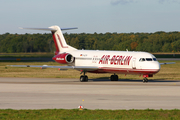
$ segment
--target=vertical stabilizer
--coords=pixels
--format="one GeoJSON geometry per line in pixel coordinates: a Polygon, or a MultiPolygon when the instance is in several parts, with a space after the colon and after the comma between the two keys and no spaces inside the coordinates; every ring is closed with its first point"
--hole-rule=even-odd
{"type": "Polygon", "coordinates": [[[48,28],[54,29],[52,30],[51,30],[55,45],[56,49],[56,53],[55,54],[66,52],[74,50],[78,50],[68,45],[67,44],[65,40],[61,30],[59,26],[52,26],[48,28]]]}

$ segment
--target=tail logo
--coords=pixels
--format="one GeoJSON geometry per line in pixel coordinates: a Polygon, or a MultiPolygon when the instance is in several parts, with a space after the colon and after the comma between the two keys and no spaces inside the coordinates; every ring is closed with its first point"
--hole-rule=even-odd
{"type": "Polygon", "coordinates": [[[68,46],[63,46],[62,42],[59,35],[57,34],[58,39],[62,48],[68,48],[68,46]]]}

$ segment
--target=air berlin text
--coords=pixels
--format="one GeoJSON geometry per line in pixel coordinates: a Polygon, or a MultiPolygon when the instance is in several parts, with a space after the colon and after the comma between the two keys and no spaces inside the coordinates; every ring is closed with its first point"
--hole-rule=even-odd
{"type": "Polygon", "coordinates": [[[99,63],[100,64],[108,64],[108,61],[110,61],[110,64],[113,65],[129,65],[130,61],[132,57],[133,56],[127,56],[117,55],[113,55],[113,56],[110,60],[110,55],[103,55],[100,60],[99,63]]]}

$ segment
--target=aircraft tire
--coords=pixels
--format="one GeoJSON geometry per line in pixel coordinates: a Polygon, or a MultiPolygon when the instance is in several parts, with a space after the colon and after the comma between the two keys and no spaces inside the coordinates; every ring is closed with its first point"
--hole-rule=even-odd
{"type": "Polygon", "coordinates": [[[84,76],[80,76],[80,82],[84,82],[84,76]]]}
{"type": "Polygon", "coordinates": [[[110,79],[112,80],[110,81],[114,81],[114,75],[111,75],[110,79]]]}
{"type": "Polygon", "coordinates": [[[86,82],[88,82],[88,76],[84,76],[85,83],[86,82]]]}
{"type": "Polygon", "coordinates": [[[118,81],[118,75],[114,75],[115,81],[118,81]]]}
{"type": "Polygon", "coordinates": [[[118,75],[111,75],[110,79],[112,80],[110,81],[118,81],[118,75]]]}
{"type": "Polygon", "coordinates": [[[143,83],[147,82],[146,83],[148,82],[148,79],[147,78],[143,78],[143,83]]]}
{"type": "Polygon", "coordinates": [[[88,76],[84,75],[86,76],[81,75],[83,76],[80,76],[80,82],[88,82],[88,76]]]}

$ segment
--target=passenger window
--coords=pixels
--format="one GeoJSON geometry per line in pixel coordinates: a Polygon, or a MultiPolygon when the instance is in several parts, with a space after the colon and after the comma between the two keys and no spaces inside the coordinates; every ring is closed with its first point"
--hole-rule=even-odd
{"type": "Polygon", "coordinates": [[[156,58],[153,58],[154,61],[157,61],[156,58]]]}

